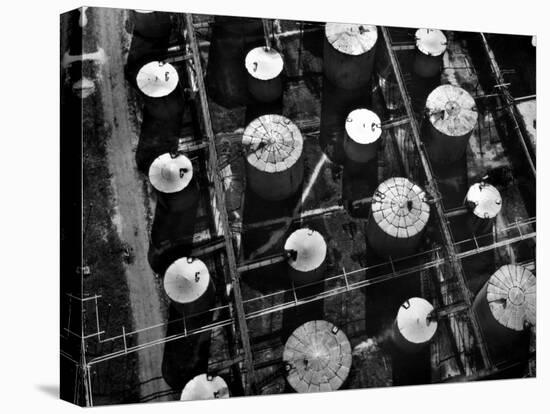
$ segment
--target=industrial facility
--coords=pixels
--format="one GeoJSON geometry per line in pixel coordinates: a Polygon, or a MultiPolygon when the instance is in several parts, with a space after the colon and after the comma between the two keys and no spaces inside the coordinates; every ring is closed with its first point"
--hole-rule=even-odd
{"type": "Polygon", "coordinates": [[[126,403],[199,399],[532,377],[536,375],[536,42],[532,36],[449,31],[442,29],[387,27],[357,23],[348,24],[88,7],[62,15],[62,137],[82,133],[83,194],[82,207],[83,256],[75,275],[73,266],[62,267],[61,368],[61,398],[86,406],[126,403]],[[77,123],[72,113],[82,106],[82,116],[77,123]]]}

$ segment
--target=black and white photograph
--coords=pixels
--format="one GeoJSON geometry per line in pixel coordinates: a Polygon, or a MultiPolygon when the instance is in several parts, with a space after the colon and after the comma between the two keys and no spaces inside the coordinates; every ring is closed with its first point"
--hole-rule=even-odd
{"type": "Polygon", "coordinates": [[[325,392],[350,389],[536,377],[536,36],[405,27],[89,7],[82,7],[61,15],[61,244],[70,252],[76,235],[82,235],[82,255],[69,254],[61,258],[61,398],[85,406],[130,403],[225,398],[269,394],[325,392]],[[68,172],[81,162],[82,177],[68,172]],[[81,182],[81,193],[70,192],[81,182]]]}
{"type": "Polygon", "coordinates": [[[7,95],[4,160],[6,258],[2,352],[7,358],[5,412],[69,412],[80,407],[137,412],[153,409],[206,412],[316,413],[352,411],[541,412],[547,375],[544,297],[546,196],[545,181],[545,79],[548,36],[543,29],[544,6],[533,3],[401,2],[264,3],[242,0],[232,2],[104,1],[84,5],[64,0],[59,5],[19,5],[7,13],[5,62],[7,95]]]}

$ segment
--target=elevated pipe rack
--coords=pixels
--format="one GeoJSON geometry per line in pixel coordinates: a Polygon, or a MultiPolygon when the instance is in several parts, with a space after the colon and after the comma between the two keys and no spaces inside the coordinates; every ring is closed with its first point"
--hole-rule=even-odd
{"type": "Polygon", "coordinates": [[[232,295],[237,325],[244,354],[244,360],[245,372],[242,372],[245,394],[249,395],[253,392],[254,382],[254,368],[253,359],[245,316],[236,259],[232,235],[230,229],[225,200],[225,193],[218,172],[218,161],[214,134],[211,121],[200,55],[194,29],[193,18],[191,14],[185,14],[185,23],[187,39],[191,50],[193,68],[198,91],[198,102],[200,106],[200,114],[205,134],[208,141],[208,163],[214,188],[221,233],[225,240],[225,250],[229,275],[225,274],[227,281],[232,287],[232,295]]]}
{"type": "Polygon", "coordinates": [[[484,33],[480,33],[482,43],[486,54],[489,61],[493,77],[496,83],[494,87],[498,92],[498,96],[500,96],[504,103],[504,107],[512,123],[514,131],[516,133],[528,163],[530,171],[534,178],[536,179],[536,172],[535,161],[534,161],[527,145],[518,121],[516,115],[517,108],[515,104],[516,100],[511,95],[508,89],[508,85],[505,81],[500,68],[496,60],[493,52],[488,42],[484,33]]]}
{"type": "MultiPolygon", "coordinates": [[[[293,297],[298,298],[296,291],[319,283],[345,281],[332,288],[325,288],[320,292],[316,294],[290,301],[277,303],[271,306],[254,310],[244,314],[245,320],[266,316],[271,314],[352,291],[403,277],[414,273],[436,268],[448,262],[444,256],[437,254],[441,249],[437,247],[434,249],[397,260],[385,262],[357,269],[349,270],[342,269],[342,273],[327,278],[323,281],[279,291],[241,301],[243,306],[252,304],[259,300],[284,295],[289,292],[293,293],[293,297]],[[414,266],[399,270],[394,267],[401,262],[406,262],[414,257],[420,258],[422,255],[427,257],[422,263],[414,266]],[[369,279],[362,277],[366,272],[385,267],[391,268],[391,271],[369,279]],[[353,278],[360,280],[349,280],[353,278]]],[[[153,340],[149,342],[132,346],[88,360],[88,367],[114,358],[193,335],[223,327],[229,326],[235,323],[234,318],[231,317],[178,334],[153,340]]],[[[459,259],[472,256],[493,249],[536,237],[536,232],[532,230],[523,232],[520,227],[528,228],[536,222],[536,218],[531,218],[524,221],[515,223],[502,231],[508,232],[513,230],[517,231],[517,235],[491,244],[480,249],[471,249],[456,254],[459,259]]],[[[471,306],[464,300],[460,300],[436,309],[439,316],[444,317],[461,312],[470,312],[471,306]]],[[[121,335],[101,340],[100,343],[105,343],[125,339],[144,331],[158,329],[164,332],[166,324],[164,323],[155,326],[143,328],[132,332],[125,332],[121,335]]],[[[233,360],[239,362],[244,360],[244,352],[237,354],[233,360]]],[[[228,305],[207,310],[206,313],[224,309],[228,309],[228,305]]],[[[186,317],[174,320],[168,323],[182,323],[186,317]]],[[[188,317],[199,316],[197,315],[186,315],[188,317]]],[[[455,245],[466,242],[471,240],[466,240],[455,245]]],[[[87,335],[91,337],[95,335],[87,335]]]]}
{"type": "Polygon", "coordinates": [[[433,206],[435,211],[438,224],[442,235],[447,258],[459,283],[460,288],[464,301],[468,306],[467,312],[474,335],[483,363],[484,368],[489,370],[493,368],[476,316],[473,311],[472,306],[472,295],[468,287],[462,267],[458,256],[455,250],[452,236],[448,221],[441,200],[441,195],[422,142],[420,138],[420,129],[416,120],[410,99],[406,89],[404,79],[391,42],[391,37],[386,27],[380,27],[391,63],[406,110],[414,140],[427,181],[427,189],[435,201],[433,206]]]}

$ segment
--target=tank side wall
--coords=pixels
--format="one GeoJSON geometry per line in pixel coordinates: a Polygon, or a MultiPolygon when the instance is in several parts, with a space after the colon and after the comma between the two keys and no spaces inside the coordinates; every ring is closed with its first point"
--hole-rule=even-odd
{"type": "Polygon", "coordinates": [[[414,61],[413,68],[415,74],[421,77],[428,78],[436,76],[440,74],[443,62],[443,55],[437,56],[429,56],[424,54],[417,50],[414,61]]]}
{"type": "Polygon", "coordinates": [[[172,27],[170,14],[164,12],[140,13],[133,11],[131,14],[134,25],[134,34],[137,34],[145,38],[154,39],[168,38],[170,36],[172,27]]]}
{"type": "Polygon", "coordinates": [[[261,197],[267,200],[283,200],[289,197],[296,192],[302,183],[303,179],[303,155],[293,165],[285,171],[274,173],[263,172],[247,163],[247,181],[253,191],[261,197]]]}
{"type": "Polygon", "coordinates": [[[331,45],[325,37],[324,42],[323,71],[326,77],[336,86],[346,89],[351,89],[366,86],[370,80],[373,68],[376,46],[364,54],[354,56],[345,54],[338,51],[331,45]]]}
{"type": "Polygon", "coordinates": [[[181,191],[176,193],[164,193],[156,191],[157,197],[157,201],[166,211],[173,212],[181,212],[193,208],[199,200],[200,194],[197,182],[193,179],[187,187],[181,191]]]}
{"type": "Polygon", "coordinates": [[[247,76],[248,88],[253,97],[257,100],[261,102],[271,102],[277,100],[282,94],[282,79],[281,75],[280,75],[273,79],[267,80],[262,80],[255,78],[249,74],[247,76]]]}
{"type": "Polygon", "coordinates": [[[379,257],[390,257],[395,258],[408,256],[414,254],[417,250],[423,234],[423,231],[414,236],[406,238],[399,238],[393,237],[384,232],[371,216],[369,218],[367,226],[367,237],[369,244],[379,257]]]}
{"type": "Polygon", "coordinates": [[[500,324],[494,317],[490,309],[487,299],[487,295],[488,281],[477,294],[473,304],[473,308],[478,319],[482,331],[483,337],[489,349],[491,356],[494,360],[493,362],[508,361],[515,354],[517,355],[521,350],[519,348],[522,342],[522,338],[525,336],[525,332],[521,332],[510,329],[500,324]]]}
{"type": "Polygon", "coordinates": [[[376,157],[378,148],[378,144],[380,140],[378,140],[370,144],[360,144],[354,141],[346,134],[344,141],[344,150],[347,157],[351,160],[355,162],[361,163],[365,163],[371,160],[376,157]]]}
{"type": "Polygon", "coordinates": [[[310,283],[324,279],[326,271],[326,259],[319,267],[311,271],[307,272],[302,272],[295,269],[288,265],[289,272],[288,272],[290,280],[297,284],[297,285],[310,283]]]}
{"type": "Polygon", "coordinates": [[[444,134],[437,130],[428,119],[429,129],[429,141],[427,147],[427,151],[431,162],[438,164],[442,164],[456,161],[464,155],[471,132],[461,136],[451,137],[444,134]]]}

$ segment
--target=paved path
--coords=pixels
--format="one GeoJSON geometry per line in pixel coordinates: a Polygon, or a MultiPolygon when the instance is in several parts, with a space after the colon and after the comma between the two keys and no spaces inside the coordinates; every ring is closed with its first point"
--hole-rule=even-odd
{"type": "MultiPolygon", "coordinates": [[[[165,307],[161,301],[159,284],[155,278],[147,260],[148,243],[149,239],[148,234],[143,181],[137,171],[134,156],[138,138],[132,126],[133,121],[128,108],[127,85],[124,78],[124,62],[123,45],[128,43],[128,35],[124,28],[128,13],[121,10],[105,8],[90,8],[87,13],[94,13],[94,29],[98,38],[98,45],[103,48],[107,57],[100,84],[103,100],[104,119],[113,130],[108,143],[108,158],[117,210],[116,224],[122,241],[126,243],[133,249],[134,261],[126,266],[126,275],[135,328],[138,329],[166,322],[165,307]]],[[[161,369],[164,346],[158,345],[138,353],[139,377],[141,384],[140,394],[142,399],[148,399],[160,392],[166,391],[170,388],[162,377],[161,369]]],[[[163,333],[156,330],[139,334],[138,341],[142,343],[160,338],[163,333]]],[[[156,401],[174,399],[169,396],[155,398],[156,401]]]]}

